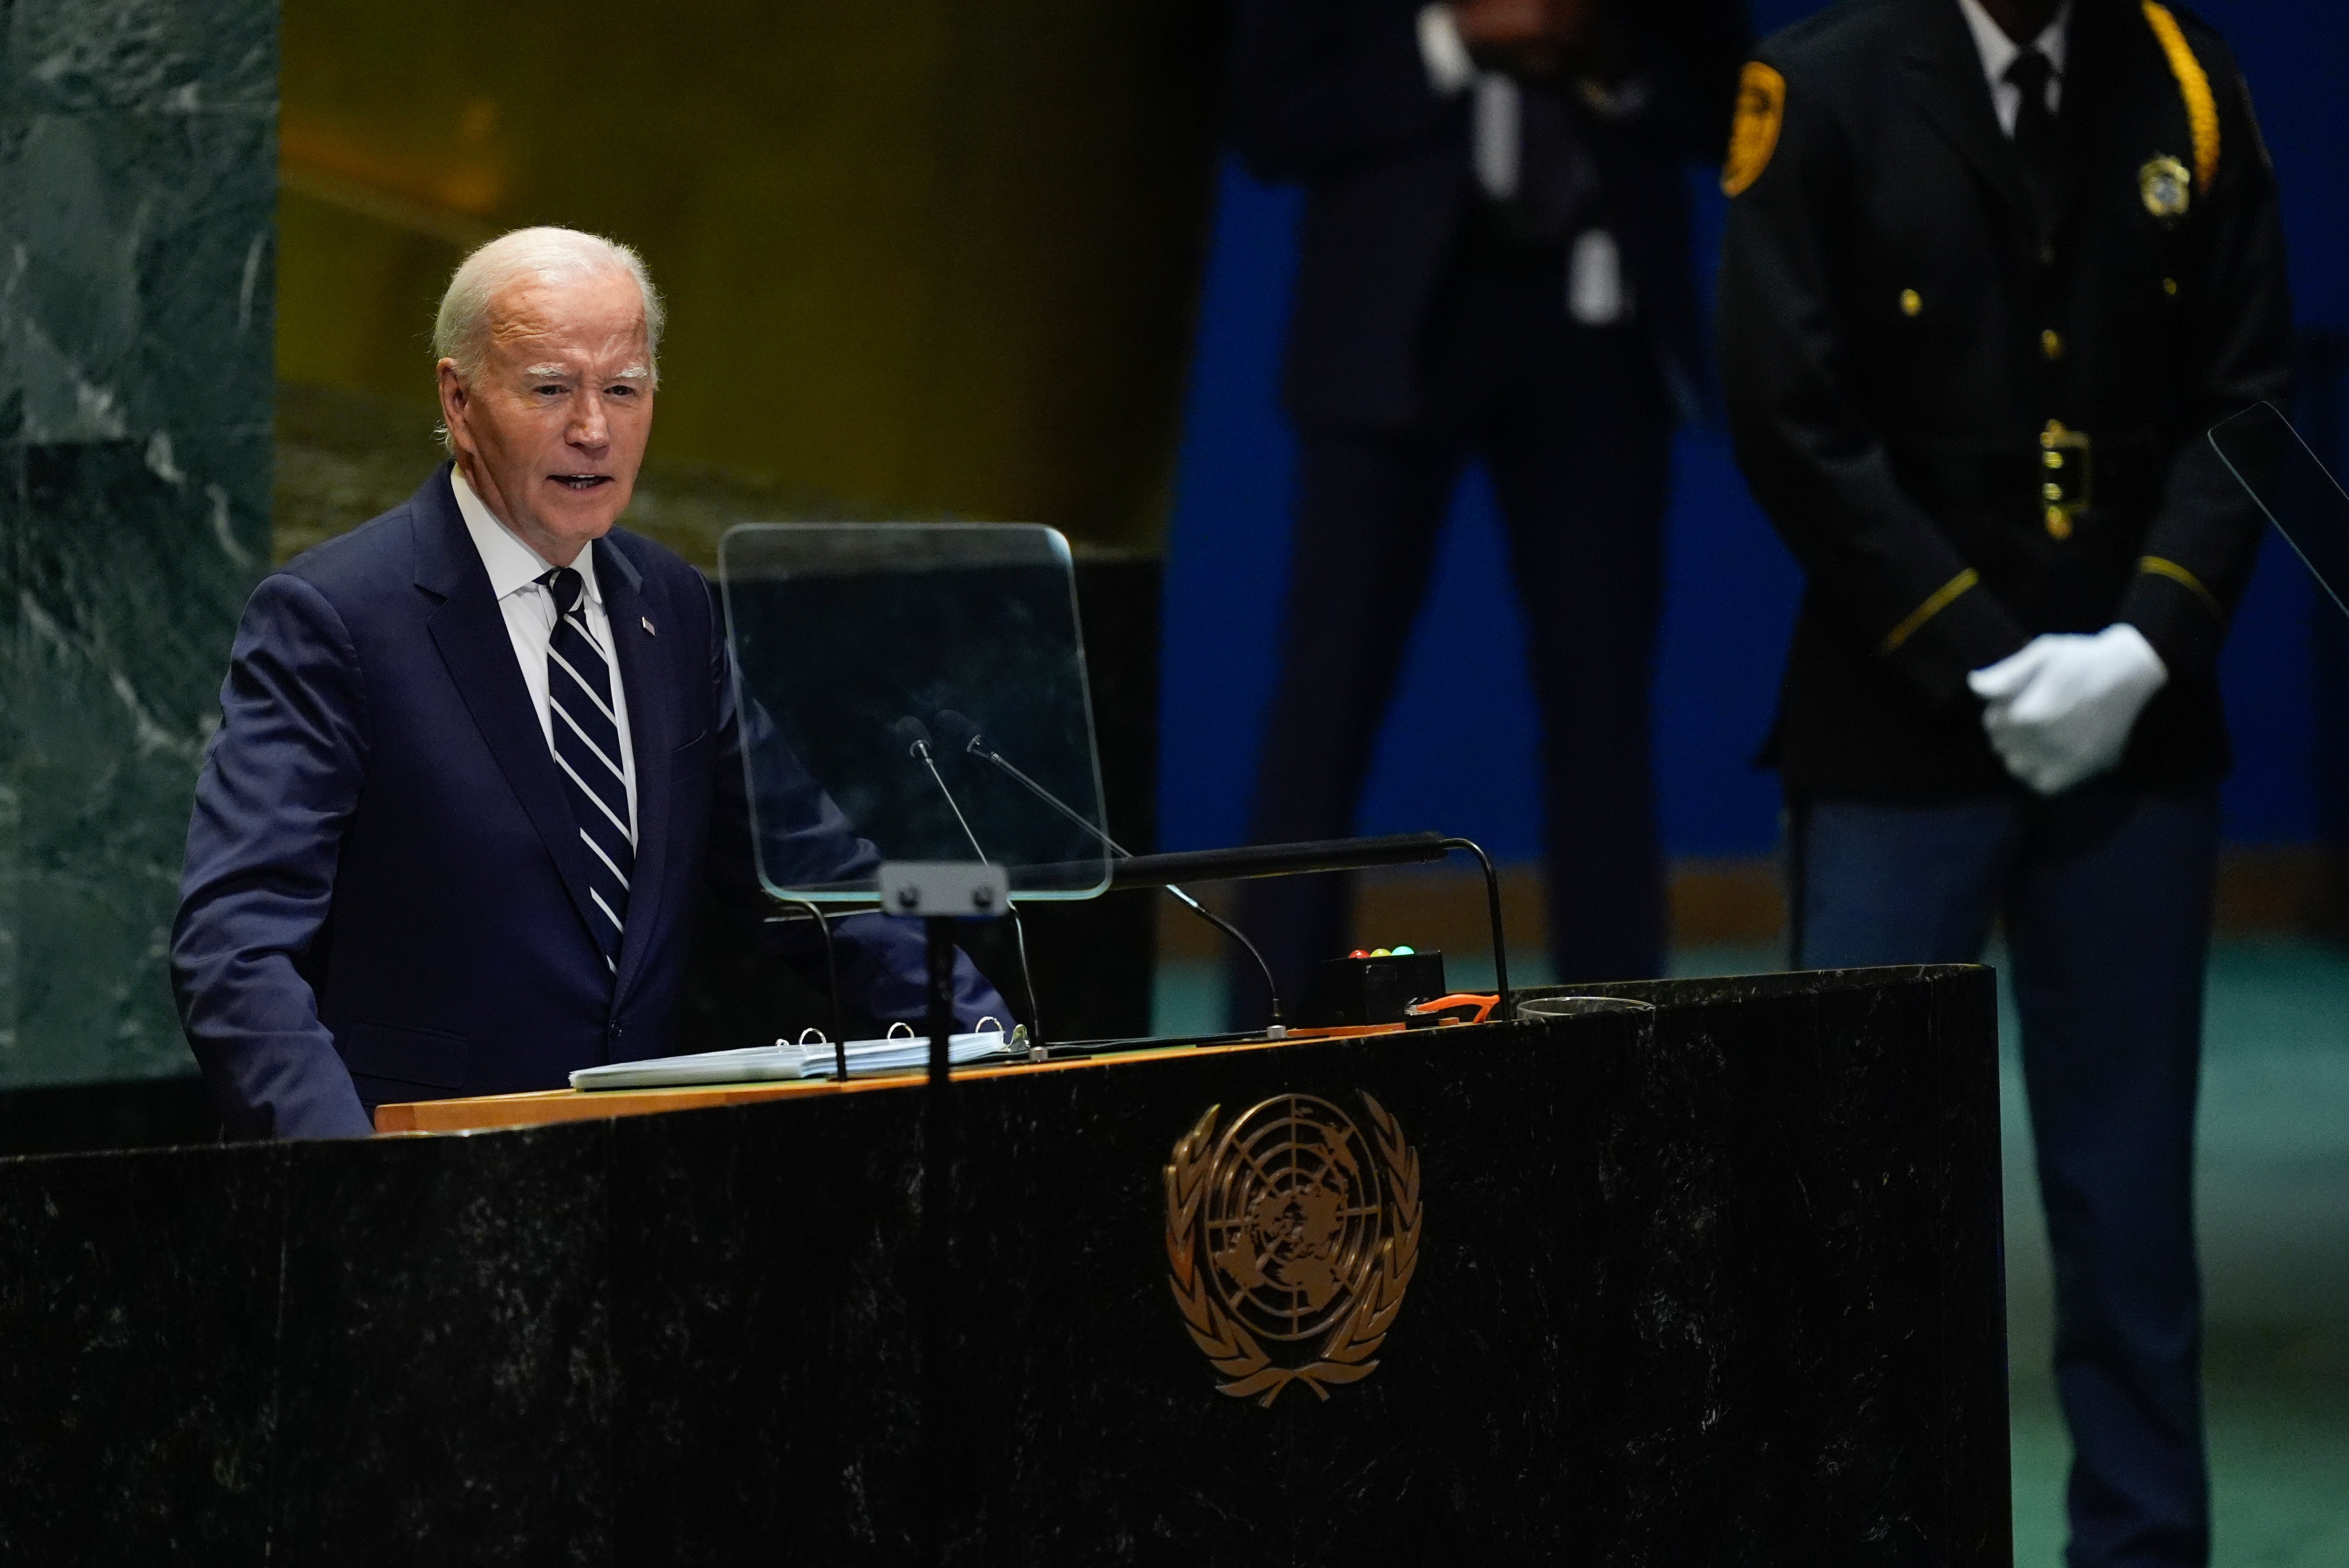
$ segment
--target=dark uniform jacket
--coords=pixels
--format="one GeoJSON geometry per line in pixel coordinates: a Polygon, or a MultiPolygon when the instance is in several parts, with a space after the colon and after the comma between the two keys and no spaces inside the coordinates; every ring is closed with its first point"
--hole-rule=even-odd
{"type": "MultiPolygon", "coordinates": [[[[1288,410],[1306,427],[1405,428],[1427,417],[1422,374],[1430,318],[1481,198],[1471,151],[1473,91],[1444,97],[1432,87],[1419,47],[1416,18],[1424,0],[1241,0],[1233,64],[1235,130],[1245,161],[1258,177],[1309,186],[1286,370],[1288,410]]],[[[1676,379],[1692,384],[1699,341],[1691,281],[1684,161],[1714,161],[1724,144],[1736,66],[1750,43],[1743,0],[1640,0],[1626,9],[1636,92],[1614,117],[1591,113],[1564,85],[1525,89],[1564,93],[1596,179],[1582,220],[1614,233],[1635,308],[1676,379]]]]}
{"type": "Polygon", "coordinates": [[[2258,513],[2207,446],[2207,430],[2239,409],[2288,391],[2291,330],[2273,180],[2238,68],[2220,39],[2194,17],[2134,0],[2073,0],[2060,110],[2063,200],[2050,228],[2036,213],[2021,160],[1998,122],[1980,56],[1956,0],[1851,0],[1768,40],[1746,71],[1725,186],[1732,191],[1720,312],[1723,371],[1739,463],[1808,576],[1771,752],[1790,794],[1945,798],[2016,789],[1987,742],[1964,677],[2047,631],[2093,631],[2124,618],[2143,631],[2171,675],[2140,718],[2116,781],[2158,791],[2206,788],[2227,765],[2215,659],[2260,539],[2258,513]]]}

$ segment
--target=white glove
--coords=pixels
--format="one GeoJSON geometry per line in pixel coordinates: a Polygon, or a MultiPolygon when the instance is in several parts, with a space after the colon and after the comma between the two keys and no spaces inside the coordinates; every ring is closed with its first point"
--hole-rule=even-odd
{"type": "Polygon", "coordinates": [[[2041,795],[2056,794],[2113,767],[2121,759],[2138,713],[2168,678],[2165,664],[2137,628],[2117,622],[2095,634],[2044,634],[2013,655],[1969,674],[1969,686],[1986,704],[1982,721],[1992,746],[2012,774],[2041,795]]]}

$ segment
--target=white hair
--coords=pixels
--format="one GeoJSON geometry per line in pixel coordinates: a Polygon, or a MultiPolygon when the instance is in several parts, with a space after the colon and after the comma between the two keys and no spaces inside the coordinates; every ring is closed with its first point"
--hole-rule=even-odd
{"type": "MultiPolygon", "coordinates": [[[[640,257],[632,248],[597,235],[562,227],[540,226],[512,231],[478,247],[466,256],[450,279],[439,307],[433,337],[435,358],[452,360],[461,379],[471,381],[481,367],[493,327],[492,313],[499,296],[511,286],[526,281],[563,284],[622,273],[636,284],[642,302],[647,372],[652,384],[657,385],[657,355],[665,312],[663,303],[640,257]]],[[[446,444],[451,441],[445,428],[439,431],[446,444]]]]}

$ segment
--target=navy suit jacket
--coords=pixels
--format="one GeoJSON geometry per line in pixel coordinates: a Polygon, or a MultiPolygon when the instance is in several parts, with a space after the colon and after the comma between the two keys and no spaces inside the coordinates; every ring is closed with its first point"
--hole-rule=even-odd
{"type": "MultiPolygon", "coordinates": [[[[1432,87],[1419,50],[1416,18],[1424,0],[1240,0],[1232,66],[1234,129],[1243,159],[1259,178],[1309,187],[1287,359],[1286,399],[1291,414],[1307,428],[1403,429],[1428,418],[1423,379],[1429,329],[1477,195],[1472,155],[1472,95],[1442,96],[1432,87]]],[[[1717,164],[1725,152],[1738,72],[1750,39],[1743,0],[1641,0],[1624,8],[1645,100],[1638,111],[1613,122],[1576,111],[1600,186],[1590,216],[1616,234],[1640,319],[1685,401],[1705,384],[1690,263],[1690,223],[1683,161],[1717,164]]]]}
{"type": "MultiPolygon", "coordinates": [[[[441,467],[408,503],[302,556],[258,586],[242,620],[192,815],[171,963],[184,1030],[234,1134],[267,1137],[363,1136],[377,1103],[561,1087],[574,1068],[667,1053],[698,890],[707,876],[724,908],[751,919],[763,913],[751,862],[741,742],[720,613],[702,575],[657,544],[616,530],[591,547],[626,692],[636,776],[639,843],[616,975],[594,940],[582,842],[484,569],[441,467]]],[[[919,1022],[924,1011],[925,944],[918,924],[864,915],[838,922],[843,986],[871,1016],[919,1022]]],[[[769,844],[816,876],[867,873],[878,860],[808,774],[789,764],[759,780],[764,820],[792,824],[769,844]]],[[[958,970],[958,1012],[966,1023],[1003,1006],[966,962],[958,970]]]]}

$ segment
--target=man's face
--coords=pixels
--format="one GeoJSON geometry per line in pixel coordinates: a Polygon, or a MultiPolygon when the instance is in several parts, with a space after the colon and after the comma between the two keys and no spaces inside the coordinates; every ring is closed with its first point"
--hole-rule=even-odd
{"type": "Polygon", "coordinates": [[[608,531],[627,505],[648,439],[655,398],[641,302],[635,282],[622,272],[558,285],[533,279],[510,286],[492,302],[489,346],[478,373],[467,382],[450,358],[439,362],[439,386],[444,417],[468,481],[494,513],[550,565],[571,566],[586,545],[608,531]]]}

